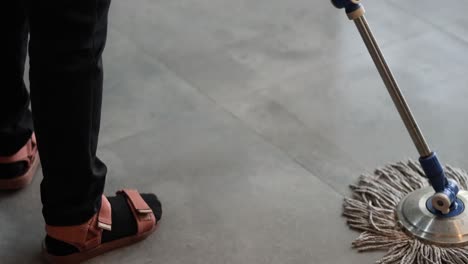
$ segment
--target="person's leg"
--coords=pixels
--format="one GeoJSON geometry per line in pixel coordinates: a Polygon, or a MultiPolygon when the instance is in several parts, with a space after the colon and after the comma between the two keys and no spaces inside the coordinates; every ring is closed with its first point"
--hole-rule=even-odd
{"type": "MultiPolygon", "coordinates": [[[[0,61],[0,78],[2,82],[0,85],[0,156],[3,157],[11,156],[21,149],[31,137],[33,130],[31,114],[28,108],[29,104],[29,96],[23,80],[25,59],[27,52],[28,26],[26,12],[23,1],[19,0],[17,1],[5,1],[2,8],[8,12],[9,16],[2,16],[2,23],[0,23],[0,29],[2,36],[2,41],[0,41],[0,50],[2,50],[2,55],[0,61]]],[[[24,162],[18,162],[13,164],[9,164],[0,163],[0,179],[10,179],[23,173],[26,168],[24,162]]]]}
{"type": "Polygon", "coordinates": [[[29,46],[31,99],[34,123],[44,176],[41,186],[41,196],[45,221],[49,225],[60,226],[80,224],[92,217],[99,209],[105,181],[106,167],[96,156],[100,122],[103,73],[101,56],[106,41],[107,19],[109,0],[59,0],[37,1],[31,0],[29,4],[30,42],[29,46]]]}
{"type": "Polygon", "coordinates": [[[73,257],[86,250],[79,245],[85,245],[91,233],[100,242],[109,244],[113,241],[140,233],[136,219],[140,221],[159,220],[161,216],[161,206],[155,195],[142,195],[143,201],[136,204],[148,208],[135,217],[135,202],[131,203],[123,193],[114,197],[102,198],[107,167],[96,157],[100,121],[103,80],[102,53],[106,42],[107,18],[110,0],[58,0],[38,1],[30,0],[29,12],[31,36],[30,45],[30,64],[31,99],[35,129],[42,163],[44,177],[41,187],[43,213],[47,227],[46,248],[48,256],[55,260],[57,256],[73,257]],[[112,230],[107,230],[96,223],[107,204],[108,199],[112,210],[112,230]],[[80,237],[80,244],[76,241],[80,237]]]}

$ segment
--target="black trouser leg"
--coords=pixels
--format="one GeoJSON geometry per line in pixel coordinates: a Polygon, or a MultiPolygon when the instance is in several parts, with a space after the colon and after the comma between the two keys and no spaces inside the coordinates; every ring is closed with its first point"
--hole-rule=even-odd
{"type": "Polygon", "coordinates": [[[34,123],[43,170],[44,178],[41,184],[41,195],[43,206],[43,214],[47,224],[56,226],[81,224],[93,216],[99,208],[105,182],[106,166],[96,156],[100,123],[103,79],[102,53],[106,42],[107,24],[107,17],[110,0],[52,0],[40,1],[30,0],[29,5],[30,37],[30,75],[32,108],[34,115],[34,123]]]}
{"type": "Polygon", "coordinates": [[[0,19],[0,30],[2,37],[0,43],[0,52],[1,50],[0,62],[0,156],[10,156],[19,150],[27,141],[30,137],[32,132],[32,125],[31,114],[28,109],[29,103],[29,96],[23,80],[25,59],[27,51],[28,25],[26,11],[23,1],[18,0],[2,2],[2,9],[9,15],[2,15],[0,19]]]}

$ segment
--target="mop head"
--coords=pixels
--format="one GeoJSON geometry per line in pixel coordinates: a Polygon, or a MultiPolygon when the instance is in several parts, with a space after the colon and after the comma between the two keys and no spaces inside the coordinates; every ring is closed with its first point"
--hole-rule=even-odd
{"type": "MultiPolygon", "coordinates": [[[[387,251],[386,255],[376,263],[383,264],[468,264],[468,247],[440,247],[407,235],[399,226],[396,219],[396,209],[400,201],[408,194],[429,185],[419,164],[413,161],[408,161],[389,165],[377,170],[372,174],[362,175],[357,184],[351,186],[353,194],[351,198],[346,198],[344,202],[344,214],[350,227],[363,233],[353,242],[353,247],[361,252],[379,250],[387,251]]],[[[447,166],[446,171],[447,177],[455,180],[463,190],[467,190],[468,175],[465,171],[447,166]]]]}

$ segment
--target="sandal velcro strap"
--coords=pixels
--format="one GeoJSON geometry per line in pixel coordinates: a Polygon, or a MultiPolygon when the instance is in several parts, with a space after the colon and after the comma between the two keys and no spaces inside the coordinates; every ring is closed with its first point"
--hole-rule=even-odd
{"type": "Polygon", "coordinates": [[[88,236],[89,231],[92,227],[95,222],[96,217],[94,217],[87,222],[80,225],[70,226],[54,226],[46,225],[46,231],[47,235],[53,238],[64,242],[73,245],[81,251],[86,250],[86,246],[85,245],[88,239],[89,235],[88,236]]]}
{"type": "Polygon", "coordinates": [[[125,196],[137,223],[138,229],[138,234],[144,233],[152,229],[156,223],[156,219],[152,210],[144,200],[140,194],[137,190],[129,189],[124,189],[117,192],[117,194],[121,194],[125,196]]]}
{"type": "Polygon", "coordinates": [[[5,157],[0,156],[0,164],[6,164],[18,162],[27,162],[29,167],[30,166],[36,153],[37,149],[35,134],[33,133],[31,137],[28,141],[21,149],[11,156],[5,157]]]}
{"type": "Polygon", "coordinates": [[[124,193],[131,204],[131,205],[136,211],[137,212],[141,214],[145,214],[152,213],[152,210],[143,199],[139,193],[138,191],[131,189],[124,189],[120,191],[117,192],[120,193],[124,193]]]}
{"type": "Polygon", "coordinates": [[[103,229],[110,230],[112,225],[111,216],[111,207],[110,203],[104,195],[102,199],[100,211],[89,220],[81,225],[69,226],[54,226],[46,225],[46,231],[48,236],[72,245],[79,249],[81,252],[95,247],[101,244],[102,233],[103,229]]]}

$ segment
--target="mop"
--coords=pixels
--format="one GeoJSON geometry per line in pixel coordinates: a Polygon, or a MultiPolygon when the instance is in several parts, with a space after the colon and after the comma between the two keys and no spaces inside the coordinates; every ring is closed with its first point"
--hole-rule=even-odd
{"type": "Polygon", "coordinates": [[[373,35],[365,17],[365,11],[360,0],[331,0],[335,7],[345,9],[349,19],[354,22],[403,121],[420,155],[418,162],[412,160],[388,165],[376,170],[373,174],[362,175],[356,184],[351,186],[352,196],[344,199],[344,214],[350,227],[361,232],[360,236],[352,243],[359,252],[378,250],[386,250],[386,255],[376,263],[385,264],[468,264],[468,210],[464,210],[468,203],[468,174],[464,170],[442,165],[437,156],[429,147],[373,35]]]}

